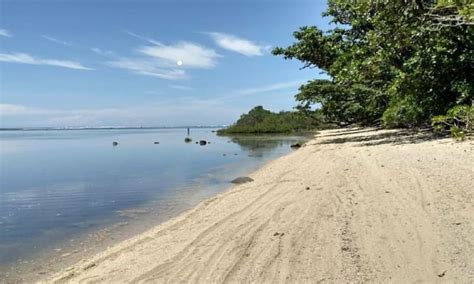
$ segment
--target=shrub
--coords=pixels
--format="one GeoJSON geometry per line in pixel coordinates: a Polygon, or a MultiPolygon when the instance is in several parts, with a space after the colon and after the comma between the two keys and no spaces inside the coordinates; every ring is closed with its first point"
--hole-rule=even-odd
{"type": "Polygon", "coordinates": [[[465,139],[469,135],[473,133],[474,127],[474,107],[465,105],[459,105],[452,108],[444,115],[440,115],[433,117],[432,122],[433,129],[437,132],[443,132],[449,130],[451,134],[456,140],[461,141],[465,139]]]}

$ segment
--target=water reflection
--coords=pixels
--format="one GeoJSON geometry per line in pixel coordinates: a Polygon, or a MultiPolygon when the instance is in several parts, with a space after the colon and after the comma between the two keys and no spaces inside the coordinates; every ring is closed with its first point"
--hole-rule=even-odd
{"type": "Polygon", "coordinates": [[[296,142],[306,141],[306,138],[301,136],[267,135],[227,135],[221,137],[228,137],[230,142],[238,144],[241,150],[241,151],[248,152],[248,157],[263,157],[265,153],[272,149],[276,148],[290,145],[296,142]]]}
{"type": "Polygon", "coordinates": [[[190,207],[228,187],[229,181],[238,176],[254,170],[267,161],[291,151],[289,145],[305,138],[286,136],[237,136],[227,137],[217,136],[212,129],[192,129],[189,135],[193,143],[185,143],[186,129],[108,129],[104,130],[38,131],[0,131],[0,267],[38,251],[53,247],[55,243],[68,240],[83,232],[122,222],[132,216],[141,217],[136,208],[151,207],[158,216],[165,216],[176,208],[190,207]],[[194,143],[201,140],[212,142],[204,146],[194,143]],[[119,145],[113,146],[112,141],[117,141],[119,145]]]}

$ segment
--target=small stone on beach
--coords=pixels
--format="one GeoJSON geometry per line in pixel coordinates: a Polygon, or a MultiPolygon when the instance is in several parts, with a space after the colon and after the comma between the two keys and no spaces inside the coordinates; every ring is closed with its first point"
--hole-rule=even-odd
{"type": "Polygon", "coordinates": [[[254,181],[252,178],[248,177],[238,177],[231,181],[231,183],[237,184],[241,184],[254,181]]]}
{"type": "Polygon", "coordinates": [[[297,149],[301,147],[301,144],[297,143],[293,144],[291,144],[290,147],[294,149],[297,149]]]}

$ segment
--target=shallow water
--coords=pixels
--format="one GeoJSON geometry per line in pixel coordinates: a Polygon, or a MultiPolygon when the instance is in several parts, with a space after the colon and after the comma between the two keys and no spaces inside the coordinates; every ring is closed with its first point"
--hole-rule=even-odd
{"type": "Polygon", "coordinates": [[[137,208],[152,207],[162,219],[169,218],[172,211],[193,206],[198,202],[227,188],[232,178],[252,171],[268,161],[291,151],[289,145],[297,141],[305,141],[307,137],[291,136],[257,136],[219,137],[209,129],[191,129],[192,143],[185,143],[186,129],[128,129],[0,131],[0,267],[10,265],[80,234],[132,219],[142,212],[137,208]],[[203,139],[212,142],[204,147],[194,141],[203,139]],[[119,142],[117,146],[112,145],[113,140],[119,142]]]}

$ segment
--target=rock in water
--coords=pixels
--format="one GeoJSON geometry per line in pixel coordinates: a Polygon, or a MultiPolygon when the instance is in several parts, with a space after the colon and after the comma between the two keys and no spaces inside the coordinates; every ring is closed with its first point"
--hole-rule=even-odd
{"type": "Polygon", "coordinates": [[[199,143],[202,147],[203,146],[207,144],[207,141],[203,140],[200,140],[199,143]]]}
{"type": "Polygon", "coordinates": [[[112,145],[115,146],[117,146],[119,143],[115,141],[113,141],[112,145]]]}
{"type": "Polygon", "coordinates": [[[290,147],[294,149],[297,149],[301,147],[301,144],[297,143],[293,144],[291,144],[290,147]]]}
{"type": "Polygon", "coordinates": [[[237,184],[241,184],[254,181],[252,178],[248,177],[238,177],[231,181],[231,183],[237,184]]]}

